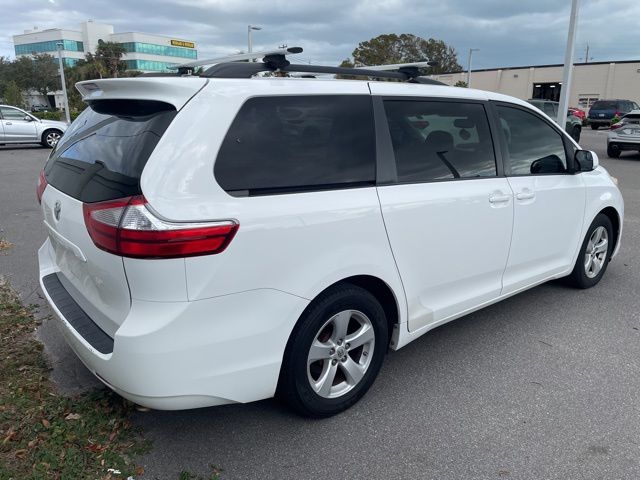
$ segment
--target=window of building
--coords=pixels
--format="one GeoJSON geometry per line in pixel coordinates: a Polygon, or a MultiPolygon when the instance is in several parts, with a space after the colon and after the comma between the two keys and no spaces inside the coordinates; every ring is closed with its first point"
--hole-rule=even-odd
{"type": "Polygon", "coordinates": [[[83,42],[79,41],[69,40],[63,39],[65,40],[57,40],[31,43],[27,44],[15,45],[15,55],[30,55],[34,53],[45,53],[57,51],[57,44],[61,42],[64,44],[61,50],[82,52],[84,51],[83,42]]]}
{"type": "Polygon", "coordinates": [[[292,96],[258,97],[250,99],[244,104],[233,122],[219,151],[214,170],[219,185],[231,195],[241,196],[373,185],[375,181],[375,137],[371,98],[367,96],[334,96],[292,96]]]}
{"type": "Polygon", "coordinates": [[[150,54],[162,56],[166,56],[179,57],[191,59],[197,59],[197,50],[190,48],[171,46],[153,44],[138,42],[126,42],[122,44],[126,51],[127,52],[133,52],[150,54]]]}
{"type": "Polygon", "coordinates": [[[398,182],[418,182],[462,178],[492,177],[497,175],[494,150],[487,118],[483,105],[453,102],[403,101],[385,101],[385,108],[393,145],[397,170],[398,182]]]}
{"type": "Polygon", "coordinates": [[[565,172],[567,166],[565,150],[561,135],[547,123],[537,116],[519,109],[503,106],[496,106],[502,132],[507,149],[506,153],[507,161],[507,172],[513,175],[548,174],[565,172]]]}

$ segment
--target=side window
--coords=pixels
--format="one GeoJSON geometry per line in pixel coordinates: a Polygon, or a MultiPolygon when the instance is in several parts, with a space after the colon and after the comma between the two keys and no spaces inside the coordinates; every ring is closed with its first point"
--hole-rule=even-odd
{"type": "Polygon", "coordinates": [[[375,136],[371,97],[367,95],[351,96],[279,96],[250,98],[241,108],[233,122],[221,146],[214,168],[215,176],[220,186],[231,195],[242,196],[370,185],[375,184],[375,136]]]}
{"type": "Polygon", "coordinates": [[[419,182],[448,179],[465,178],[492,177],[497,176],[494,150],[487,118],[483,105],[452,102],[439,102],[412,100],[384,101],[396,162],[398,182],[419,182]]]}
{"type": "Polygon", "coordinates": [[[565,172],[567,167],[566,155],[561,135],[542,119],[532,114],[519,109],[503,106],[496,106],[497,111],[506,145],[506,161],[512,175],[548,174],[565,172]]]}
{"type": "Polygon", "coordinates": [[[24,120],[26,114],[16,109],[7,107],[0,107],[0,111],[4,120],[24,120]]]}

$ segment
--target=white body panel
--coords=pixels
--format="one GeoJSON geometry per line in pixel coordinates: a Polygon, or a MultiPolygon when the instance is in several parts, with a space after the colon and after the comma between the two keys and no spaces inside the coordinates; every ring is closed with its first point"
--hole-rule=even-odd
{"type": "Polygon", "coordinates": [[[507,261],[513,220],[513,197],[506,178],[493,178],[452,182],[439,182],[379,187],[380,202],[389,238],[404,285],[408,306],[409,330],[413,331],[435,323],[499,296],[502,288],[502,276],[507,261]],[[501,196],[505,200],[498,203],[490,203],[491,196],[501,196]]]}
{"type": "Polygon", "coordinates": [[[528,108],[528,103],[500,95],[467,89],[384,82],[322,81],[296,79],[206,80],[199,78],[144,78],[89,82],[79,87],[88,99],[143,99],[170,102],[180,111],[157,144],[144,169],[139,184],[153,214],[172,222],[236,221],[241,226],[231,244],[221,254],[164,260],[121,258],[96,248],[87,232],[82,215],[82,204],[48,186],[43,195],[44,219],[50,223],[52,206],[59,200],[65,216],[51,228],[50,238],[39,251],[40,277],[60,271],[70,294],[99,326],[115,340],[112,354],[99,354],[80,336],[54,306],[70,345],[90,370],[121,395],[154,408],[175,409],[257,400],[274,395],[286,342],[304,309],[326,288],[349,277],[366,275],[382,280],[393,293],[399,321],[393,331],[392,348],[397,349],[436,326],[571,270],[586,230],[599,211],[611,206],[623,219],[622,197],[604,168],[575,175],[510,178],[504,177],[242,197],[229,196],[216,182],[213,169],[217,153],[229,127],[245,100],[254,96],[346,94],[428,96],[510,101],[528,108]],[[528,188],[536,196],[522,200],[513,197],[528,188]],[[492,194],[504,200],[490,202],[492,194]]]}

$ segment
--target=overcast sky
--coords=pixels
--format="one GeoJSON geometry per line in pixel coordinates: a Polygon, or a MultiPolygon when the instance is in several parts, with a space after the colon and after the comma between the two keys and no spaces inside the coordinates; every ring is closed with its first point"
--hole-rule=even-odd
{"type": "MultiPolygon", "coordinates": [[[[254,32],[254,50],[286,44],[305,48],[298,60],[320,64],[336,64],[349,56],[358,43],[383,33],[406,33],[441,39],[456,49],[460,65],[466,65],[468,48],[480,48],[474,55],[473,68],[563,63],[571,0],[220,0],[0,0],[0,55],[14,57],[12,35],[37,26],[41,29],[59,27],[76,29],[79,22],[89,19],[114,25],[116,32],[137,31],[167,35],[197,41],[200,59],[247,49],[247,24],[260,25],[264,30],[254,32]]],[[[581,0],[576,53],[576,62],[584,58],[587,42],[594,61],[640,59],[640,1],[581,0]]]]}

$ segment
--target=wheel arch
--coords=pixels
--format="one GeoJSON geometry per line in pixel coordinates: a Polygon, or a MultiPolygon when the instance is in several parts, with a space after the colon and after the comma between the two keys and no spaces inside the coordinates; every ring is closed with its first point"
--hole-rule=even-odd
{"type": "Polygon", "coordinates": [[[58,132],[61,136],[65,133],[60,129],[55,127],[49,127],[44,130],[43,131],[40,138],[41,143],[46,143],[46,135],[50,132],[55,131],[53,132],[58,132]]]}
{"type": "Polygon", "coordinates": [[[612,252],[615,252],[619,241],[620,233],[621,221],[619,213],[614,207],[609,206],[598,212],[598,214],[603,214],[608,217],[612,224],[613,230],[614,230],[612,252]]]}

